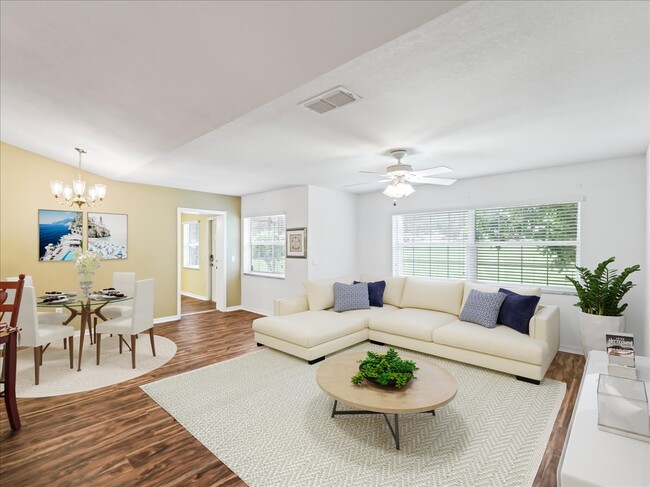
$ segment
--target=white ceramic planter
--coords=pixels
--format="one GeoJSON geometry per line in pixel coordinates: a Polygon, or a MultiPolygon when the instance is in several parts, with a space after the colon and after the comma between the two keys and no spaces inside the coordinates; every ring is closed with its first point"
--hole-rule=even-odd
{"type": "Polygon", "coordinates": [[[580,326],[583,352],[586,358],[590,350],[606,350],[606,345],[605,334],[611,332],[624,332],[625,326],[625,316],[616,316],[618,317],[596,315],[580,312],[580,326]]]}

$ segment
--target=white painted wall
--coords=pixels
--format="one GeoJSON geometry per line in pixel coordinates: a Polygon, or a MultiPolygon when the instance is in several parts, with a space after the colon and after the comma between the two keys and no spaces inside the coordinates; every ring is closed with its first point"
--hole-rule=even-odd
{"type": "Polygon", "coordinates": [[[650,328],[650,300],[647,294],[650,293],[650,269],[647,268],[650,264],[650,145],[649,143],[646,153],[646,163],[645,167],[646,171],[646,241],[646,269],[644,270],[646,277],[646,293],[645,297],[646,307],[646,312],[644,326],[645,331],[644,352],[640,354],[647,356],[650,355],[650,330],[647,329],[650,328]]]}
{"type": "Polygon", "coordinates": [[[242,308],[262,314],[273,315],[274,300],[278,298],[305,294],[303,282],[308,279],[320,279],[348,275],[356,276],[357,228],[357,196],[346,192],[310,186],[299,186],[275,191],[243,196],[241,212],[242,219],[255,216],[279,214],[286,214],[286,228],[296,228],[307,227],[307,259],[286,258],[286,274],[284,279],[279,279],[242,274],[242,308]]]}
{"type": "MultiPolygon", "coordinates": [[[[273,315],[274,300],[279,297],[284,297],[304,294],[303,282],[307,279],[308,268],[306,259],[287,259],[285,278],[281,279],[247,275],[242,274],[242,308],[257,313],[273,315]]],[[[257,216],[281,214],[285,214],[287,228],[300,227],[308,227],[308,186],[300,186],[280,190],[243,196],[241,202],[241,211],[242,223],[244,218],[257,216]]]]}
{"type": "Polygon", "coordinates": [[[357,195],[341,191],[317,187],[309,186],[308,193],[308,279],[325,279],[345,275],[357,276],[357,195]]]}
{"type": "MultiPolygon", "coordinates": [[[[391,199],[378,192],[360,195],[358,199],[358,272],[385,275],[391,275],[391,214],[436,209],[473,208],[572,201],[583,195],[581,215],[581,264],[591,268],[611,255],[616,257],[615,268],[619,269],[639,263],[643,271],[633,274],[633,281],[638,285],[631,290],[624,301],[630,303],[627,312],[627,331],[635,334],[639,343],[644,343],[647,335],[647,320],[650,312],[647,308],[648,273],[646,201],[647,190],[650,186],[645,173],[646,157],[639,156],[605,161],[601,161],[464,180],[449,187],[417,185],[416,193],[402,200],[394,207],[391,199]]],[[[572,305],[577,301],[575,296],[545,294],[540,302],[559,306],[561,315],[561,346],[563,350],[581,353],[577,308],[572,305]]],[[[638,352],[647,355],[650,349],[644,347],[638,352]]]]}

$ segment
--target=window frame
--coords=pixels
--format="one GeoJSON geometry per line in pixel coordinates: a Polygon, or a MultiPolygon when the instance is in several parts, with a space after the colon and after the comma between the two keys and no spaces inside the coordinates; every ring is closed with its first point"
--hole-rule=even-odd
{"type": "MultiPolygon", "coordinates": [[[[545,293],[574,294],[575,290],[567,279],[566,285],[557,283],[557,274],[564,271],[556,271],[555,283],[547,270],[553,267],[546,267],[546,284],[538,282],[529,282],[525,279],[531,275],[524,275],[518,280],[492,280],[479,278],[480,254],[481,249],[503,248],[520,248],[522,256],[527,252],[535,252],[534,248],[566,247],[575,249],[575,264],[580,266],[581,222],[581,201],[566,201],[559,203],[527,204],[508,206],[476,208],[457,210],[434,211],[434,210],[397,214],[392,215],[392,264],[393,276],[408,276],[438,279],[463,279],[488,285],[495,284],[509,284],[515,286],[530,286],[541,287],[545,293]],[[405,233],[399,227],[399,219],[403,223],[405,218],[411,217],[414,221],[427,215],[434,218],[454,213],[467,213],[467,239],[465,243],[455,239],[434,241],[418,244],[425,249],[465,246],[465,258],[464,262],[465,276],[457,275],[445,277],[443,272],[424,274],[405,273],[403,262],[404,257],[402,249],[410,247],[405,241],[399,242],[400,236],[405,233]],[[564,207],[561,211],[573,211],[569,205],[575,205],[575,228],[571,227],[571,232],[575,231],[575,240],[531,239],[509,240],[480,240],[476,231],[478,213],[502,210],[523,210],[529,208],[534,210],[540,207],[564,207]],[[397,235],[398,230],[403,233],[397,235]]],[[[522,258],[522,269],[534,267],[536,256],[529,259],[522,258]]],[[[502,267],[497,263],[498,273],[508,273],[507,266],[502,267]]],[[[569,217],[564,216],[568,222],[572,219],[573,214],[569,217]]],[[[566,274],[570,274],[576,270],[568,270],[566,274]]],[[[447,274],[451,264],[447,263],[447,274]]],[[[482,272],[485,276],[487,272],[483,268],[482,272]]]]}
{"type": "Polygon", "coordinates": [[[198,220],[194,220],[190,221],[186,221],[182,222],[183,226],[183,268],[188,269],[196,270],[200,269],[200,226],[198,220]],[[192,228],[195,227],[195,239],[192,239],[192,228]],[[192,257],[196,258],[196,264],[192,263],[192,257]]]}
{"type": "Polygon", "coordinates": [[[248,276],[262,277],[274,279],[285,279],[286,275],[286,215],[283,213],[279,214],[263,215],[242,218],[242,274],[248,276]],[[270,245],[272,254],[271,258],[271,262],[277,263],[282,270],[275,272],[270,272],[253,269],[255,262],[261,260],[255,258],[253,254],[256,245],[270,245]],[[270,240],[265,244],[258,240],[252,235],[254,222],[263,220],[264,219],[271,219],[271,232],[275,234],[275,238],[270,240]],[[274,229],[273,226],[278,226],[278,229],[274,229]],[[278,255],[275,254],[277,248],[278,255]]]}

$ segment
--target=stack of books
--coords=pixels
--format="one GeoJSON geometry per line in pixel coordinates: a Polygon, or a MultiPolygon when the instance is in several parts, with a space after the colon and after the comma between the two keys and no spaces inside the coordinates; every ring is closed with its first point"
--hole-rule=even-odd
{"type": "Polygon", "coordinates": [[[608,359],[608,374],[615,376],[633,379],[637,378],[635,362],[634,340],[632,334],[618,332],[620,333],[606,333],[606,343],[608,359]]]}

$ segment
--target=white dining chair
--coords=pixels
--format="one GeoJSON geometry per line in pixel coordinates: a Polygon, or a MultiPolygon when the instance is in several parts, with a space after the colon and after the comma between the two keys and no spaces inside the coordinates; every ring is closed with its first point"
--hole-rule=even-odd
{"type": "Polygon", "coordinates": [[[34,287],[30,286],[24,286],[21,300],[20,311],[18,318],[18,327],[21,329],[18,342],[18,347],[34,347],[34,353],[35,379],[35,385],[39,384],[40,367],[43,363],[43,354],[51,342],[60,339],[67,339],[68,343],[70,368],[73,368],[74,336],[75,329],[71,326],[63,326],[61,321],[55,324],[46,324],[41,322],[37,311],[36,302],[36,293],[34,287]]]}
{"type": "MultiPolygon", "coordinates": [[[[43,312],[39,311],[37,314],[39,324],[50,325],[62,325],[67,319],[66,313],[60,312],[43,312]]],[[[25,276],[24,285],[26,287],[34,287],[33,282],[32,276],[25,276]]],[[[18,277],[14,277],[16,276],[6,278],[7,281],[17,281],[18,277]]]]}
{"type": "Polygon", "coordinates": [[[155,350],[153,322],[154,314],[154,279],[147,279],[136,281],[133,296],[133,311],[131,317],[126,317],[114,318],[104,322],[97,324],[96,330],[97,360],[97,365],[100,365],[100,360],[101,338],[102,334],[117,334],[120,341],[120,351],[122,340],[124,335],[129,335],[131,348],[132,368],[136,368],[136,337],[140,332],[148,331],[150,336],[151,346],[154,358],[156,355],[155,350]]]}
{"type": "MultiPolygon", "coordinates": [[[[135,289],[136,276],[135,272],[114,272],[113,274],[112,287],[128,296],[132,297],[135,289]]],[[[124,317],[129,317],[132,315],[133,307],[133,301],[127,301],[120,304],[110,305],[110,304],[103,307],[100,312],[105,318],[110,319],[124,317]]]]}

